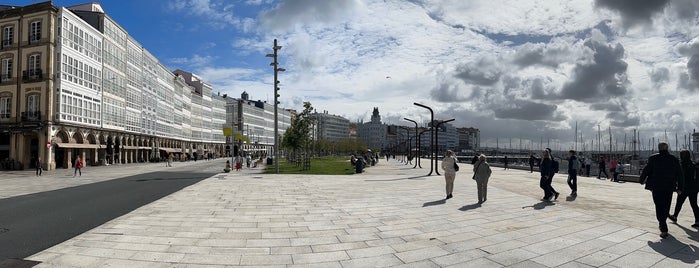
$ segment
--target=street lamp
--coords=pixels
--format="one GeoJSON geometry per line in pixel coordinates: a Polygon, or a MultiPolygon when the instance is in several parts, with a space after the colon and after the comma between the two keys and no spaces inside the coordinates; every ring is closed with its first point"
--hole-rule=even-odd
{"type": "Polygon", "coordinates": [[[279,141],[278,118],[279,90],[278,83],[279,85],[278,77],[278,73],[286,71],[287,70],[283,68],[279,68],[278,63],[278,52],[282,47],[277,44],[277,39],[274,39],[273,54],[268,54],[265,56],[273,58],[273,62],[270,64],[274,69],[274,114],[274,159],[275,173],[279,174],[279,141]]]}
{"type": "Polygon", "coordinates": [[[416,160],[415,166],[412,168],[416,168],[417,167],[421,157],[420,151],[420,147],[418,145],[419,141],[418,132],[418,124],[417,122],[413,120],[408,118],[405,118],[403,119],[414,123],[415,127],[415,134],[417,150],[417,153],[415,157],[417,157],[416,160]]]}
{"type": "MultiPolygon", "coordinates": [[[[430,126],[430,171],[427,176],[430,176],[435,168],[435,164],[437,160],[434,151],[434,126],[430,126]]],[[[430,112],[431,116],[430,123],[434,122],[434,111],[429,107],[422,104],[416,103],[414,103],[414,105],[428,109],[430,112]]]]}
{"type": "MultiPolygon", "coordinates": [[[[437,145],[436,154],[438,154],[439,150],[438,135],[439,131],[438,131],[440,126],[444,123],[450,122],[456,120],[454,119],[450,119],[448,120],[440,120],[436,121],[437,125],[433,127],[435,127],[436,128],[435,133],[435,142],[437,145]]],[[[440,174],[437,169],[436,171],[437,175],[441,175],[440,174]]],[[[435,121],[433,121],[432,123],[434,126],[435,121]]],[[[437,160],[435,160],[435,165],[437,162],[437,160]]],[[[436,156],[435,157],[436,159],[436,156]]]]}

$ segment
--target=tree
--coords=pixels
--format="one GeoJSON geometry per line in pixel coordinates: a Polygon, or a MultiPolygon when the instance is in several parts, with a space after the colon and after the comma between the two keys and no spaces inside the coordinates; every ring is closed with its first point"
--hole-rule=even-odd
{"type": "Polygon", "coordinates": [[[294,161],[296,157],[300,154],[303,158],[304,165],[303,170],[310,169],[310,145],[312,145],[311,134],[314,119],[311,115],[313,108],[310,102],[304,102],[304,110],[293,119],[290,126],[284,134],[281,145],[292,153],[291,160],[294,161]]]}

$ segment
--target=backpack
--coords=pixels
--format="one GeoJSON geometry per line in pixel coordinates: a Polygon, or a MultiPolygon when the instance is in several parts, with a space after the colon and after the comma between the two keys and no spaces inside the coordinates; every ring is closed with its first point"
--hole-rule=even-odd
{"type": "Polygon", "coordinates": [[[558,173],[559,171],[559,162],[557,160],[553,159],[552,162],[552,169],[554,173],[558,173]]]}

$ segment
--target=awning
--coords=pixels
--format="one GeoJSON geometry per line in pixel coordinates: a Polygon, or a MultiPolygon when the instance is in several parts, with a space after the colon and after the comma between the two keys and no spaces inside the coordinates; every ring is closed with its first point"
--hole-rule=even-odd
{"type": "Polygon", "coordinates": [[[181,153],[181,149],[177,148],[159,148],[160,150],[170,153],[181,153]]]}
{"type": "Polygon", "coordinates": [[[71,143],[67,143],[55,142],[56,145],[63,148],[71,148],[90,149],[100,149],[99,144],[87,144],[71,143]]]}

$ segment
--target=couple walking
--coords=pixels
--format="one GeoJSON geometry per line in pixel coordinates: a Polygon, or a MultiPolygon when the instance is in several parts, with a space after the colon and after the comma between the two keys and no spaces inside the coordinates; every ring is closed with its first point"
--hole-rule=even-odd
{"type": "MultiPolygon", "coordinates": [[[[486,161],[486,156],[481,154],[478,158],[478,160],[474,165],[474,174],[472,178],[476,181],[478,193],[478,204],[481,204],[487,200],[487,186],[488,180],[492,172],[489,165],[486,161]]],[[[446,184],[446,199],[449,199],[453,197],[454,182],[457,171],[455,167],[457,161],[452,150],[448,150],[445,155],[444,159],[442,161],[442,170],[443,168],[446,184]]]]}

